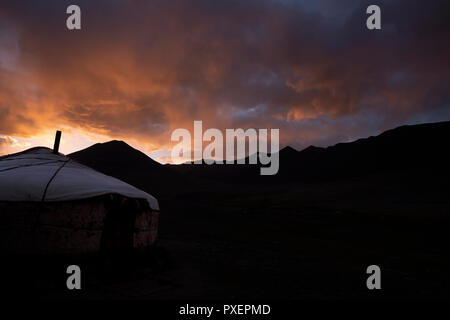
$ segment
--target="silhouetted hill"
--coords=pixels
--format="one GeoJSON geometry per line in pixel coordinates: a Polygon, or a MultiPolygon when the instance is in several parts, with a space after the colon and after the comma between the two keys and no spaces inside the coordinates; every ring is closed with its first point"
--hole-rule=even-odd
{"type": "Polygon", "coordinates": [[[295,149],[289,146],[287,146],[279,151],[280,157],[281,158],[286,158],[290,157],[295,156],[298,154],[298,151],[295,149]]]}
{"type": "Polygon", "coordinates": [[[415,169],[420,170],[440,170],[447,171],[447,164],[450,159],[447,151],[448,139],[450,135],[450,122],[435,123],[404,126],[389,130],[377,136],[360,139],[350,143],[341,143],[325,148],[319,148],[311,146],[295,154],[290,153],[289,157],[280,156],[280,175],[299,178],[321,178],[319,179],[359,176],[382,171],[386,172],[415,169]]]}
{"type": "Polygon", "coordinates": [[[180,180],[179,174],[175,172],[168,167],[161,164],[122,141],[115,140],[108,142],[95,144],[87,148],[68,155],[71,158],[79,162],[105,174],[113,176],[127,182],[148,192],[156,196],[163,196],[171,186],[180,180]]]}
{"type": "Polygon", "coordinates": [[[87,148],[73,153],[68,156],[71,158],[95,169],[102,169],[101,171],[115,172],[127,169],[130,164],[133,168],[137,168],[150,170],[162,167],[162,165],[141,152],[133,148],[124,142],[122,141],[113,140],[105,143],[97,143],[87,148]]]}
{"type": "Polygon", "coordinates": [[[205,165],[207,164],[174,166],[178,171],[187,173],[194,176],[232,183],[251,183],[297,181],[317,181],[366,176],[370,174],[406,171],[433,171],[435,175],[440,172],[448,174],[447,164],[450,160],[448,156],[447,147],[450,134],[450,122],[424,124],[402,126],[385,132],[377,136],[360,139],[352,142],[338,144],[325,148],[312,146],[300,151],[288,146],[279,151],[279,173],[275,176],[259,177],[259,165],[205,165]]]}

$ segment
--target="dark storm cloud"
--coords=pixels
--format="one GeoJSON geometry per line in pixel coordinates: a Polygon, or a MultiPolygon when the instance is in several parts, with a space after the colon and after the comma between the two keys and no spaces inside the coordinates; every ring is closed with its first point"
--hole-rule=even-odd
{"type": "Polygon", "coordinates": [[[392,126],[419,119],[422,114],[449,108],[450,34],[448,1],[376,1],[382,9],[382,31],[369,31],[365,26],[368,1],[248,1],[177,0],[173,1],[76,1],[82,10],[82,30],[72,32],[65,28],[65,8],[74,1],[2,1],[0,16],[4,27],[0,32],[0,51],[2,74],[0,85],[0,134],[29,135],[56,120],[79,129],[115,137],[131,137],[163,147],[170,143],[170,131],[175,128],[192,126],[192,120],[204,120],[206,127],[280,127],[282,143],[301,147],[311,143],[326,144],[375,133],[392,126]],[[31,123],[25,127],[20,119],[31,123]],[[11,75],[5,80],[5,71],[11,75]]]}

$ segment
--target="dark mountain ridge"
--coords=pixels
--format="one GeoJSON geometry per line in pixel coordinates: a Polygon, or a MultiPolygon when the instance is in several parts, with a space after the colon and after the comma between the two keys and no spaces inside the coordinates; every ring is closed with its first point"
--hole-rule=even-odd
{"type": "Polygon", "coordinates": [[[228,183],[261,183],[261,181],[280,182],[320,181],[364,176],[372,173],[402,171],[431,171],[437,173],[448,174],[447,164],[450,160],[447,150],[448,140],[450,136],[450,121],[424,124],[403,126],[386,131],[379,135],[360,139],[352,142],[340,143],[325,148],[310,146],[300,151],[288,146],[279,151],[279,173],[274,176],[260,176],[260,165],[240,164],[231,165],[207,164],[162,165],[141,152],[120,141],[113,141],[97,144],[69,155],[74,159],[97,170],[124,180],[138,186],[158,185],[157,190],[164,184],[174,190],[199,184],[203,180],[212,181],[216,184],[221,182],[228,183]]]}
{"type": "Polygon", "coordinates": [[[300,151],[288,146],[279,151],[279,171],[277,175],[273,176],[258,177],[260,165],[250,165],[246,157],[246,164],[229,166],[225,165],[189,165],[175,166],[179,171],[186,172],[205,178],[212,177],[216,180],[233,181],[254,181],[258,183],[262,181],[280,182],[295,181],[320,181],[333,179],[357,177],[375,173],[411,170],[430,170],[448,173],[447,164],[450,160],[446,148],[450,134],[450,122],[434,123],[402,126],[391,130],[386,131],[379,135],[360,139],[352,142],[340,143],[325,148],[310,146],[300,151]]]}
{"type": "Polygon", "coordinates": [[[373,136],[346,143],[341,143],[325,148],[310,147],[301,151],[294,157],[280,160],[280,173],[287,170],[296,177],[313,177],[326,178],[352,176],[356,176],[383,171],[393,171],[411,169],[422,169],[445,170],[449,159],[449,155],[446,149],[450,135],[450,122],[439,122],[426,124],[402,126],[385,132],[377,136],[373,136]]]}

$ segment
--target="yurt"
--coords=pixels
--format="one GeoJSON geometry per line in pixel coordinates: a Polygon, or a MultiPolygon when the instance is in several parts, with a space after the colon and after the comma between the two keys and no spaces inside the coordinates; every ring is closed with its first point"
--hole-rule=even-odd
{"type": "Polygon", "coordinates": [[[2,252],[25,253],[88,253],[150,247],[154,244],[157,234],[159,208],[158,201],[151,195],[115,178],[102,174],[71,159],[57,152],[59,141],[54,150],[43,147],[38,147],[14,154],[0,157],[0,248],[2,252]]]}

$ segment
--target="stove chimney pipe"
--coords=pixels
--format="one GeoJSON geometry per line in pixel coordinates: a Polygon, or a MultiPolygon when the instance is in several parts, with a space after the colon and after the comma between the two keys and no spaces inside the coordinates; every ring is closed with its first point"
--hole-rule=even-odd
{"type": "Polygon", "coordinates": [[[61,131],[57,130],[59,131],[56,131],[56,133],[54,145],[53,152],[54,154],[58,154],[59,150],[61,135],[61,131]]]}

